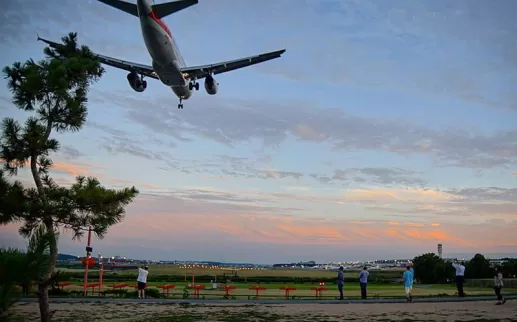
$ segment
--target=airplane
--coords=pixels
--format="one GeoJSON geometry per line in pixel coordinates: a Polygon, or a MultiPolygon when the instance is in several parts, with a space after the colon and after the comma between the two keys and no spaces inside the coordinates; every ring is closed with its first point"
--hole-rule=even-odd
{"type": "MultiPolygon", "coordinates": [[[[94,53],[102,64],[128,71],[127,79],[131,88],[137,92],[143,92],[147,87],[147,82],[144,77],[160,80],[165,85],[170,87],[179,100],[178,108],[183,110],[183,101],[191,97],[194,89],[199,91],[199,83],[196,81],[204,78],[204,86],[207,93],[214,96],[218,91],[218,84],[212,76],[264,62],[280,57],[286,51],[285,49],[218,63],[196,66],[187,66],[171,32],[169,28],[161,19],[198,3],[198,0],[179,0],[155,5],[154,0],[137,0],[136,4],[120,0],[98,0],[98,1],[139,18],[143,38],[147,49],[152,59],[152,66],[126,61],[94,53]]],[[[55,48],[59,43],[40,38],[38,34],[38,39],[55,48]]]]}

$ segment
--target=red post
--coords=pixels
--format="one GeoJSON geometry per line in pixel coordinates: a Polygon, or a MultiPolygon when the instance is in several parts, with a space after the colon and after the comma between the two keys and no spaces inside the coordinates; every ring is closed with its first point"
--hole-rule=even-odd
{"type": "Polygon", "coordinates": [[[169,290],[171,290],[175,288],[175,285],[173,284],[166,284],[164,285],[160,285],[155,287],[163,289],[162,290],[162,294],[168,298],[169,296],[169,290]]]}
{"type": "Polygon", "coordinates": [[[91,236],[92,228],[90,224],[88,235],[88,239],[86,251],[86,263],[85,267],[84,286],[84,296],[87,296],[88,272],[88,270],[90,261],[91,251],[90,252],[91,246],[91,236]]]}
{"type": "Polygon", "coordinates": [[[311,290],[315,290],[316,292],[316,299],[321,299],[322,295],[322,291],[324,291],[328,289],[322,286],[318,287],[314,286],[316,287],[311,287],[311,290]]]}
{"type": "Polygon", "coordinates": [[[250,287],[249,290],[255,290],[256,292],[256,298],[258,301],[259,297],[259,291],[262,290],[266,290],[266,288],[262,286],[252,286],[254,287],[250,287]]]}
{"type": "Polygon", "coordinates": [[[225,285],[227,286],[221,286],[220,288],[225,290],[225,297],[228,299],[230,296],[229,291],[237,288],[235,286],[231,286],[225,285]]]}
{"type": "Polygon", "coordinates": [[[191,285],[191,286],[187,288],[195,290],[194,291],[194,296],[197,298],[199,298],[200,292],[201,289],[205,289],[205,285],[191,285]]]}
{"type": "Polygon", "coordinates": [[[103,283],[103,259],[101,255],[99,254],[100,267],[99,278],[99,293],[98,291],[99,296],[101,295],[103,283]]]}
{"type": "Polygon", "coordinates": [[[297,289],[293,287],[283,286],[279,288],[281,289],[279,290],[284,290],[285,292],[285,297],[287,301],[289,299],[290,291],[295,290],[297,289]]]}

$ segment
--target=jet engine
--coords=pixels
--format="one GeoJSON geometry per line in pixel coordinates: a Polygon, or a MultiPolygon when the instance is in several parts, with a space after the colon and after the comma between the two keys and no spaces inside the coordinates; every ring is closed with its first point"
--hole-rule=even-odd
{"type": "Polygon", "coordinates": [[[204,86],[207,93],[211,95],[213,95],[217,93],[218,89],[218,84],[215,80],[212,75],[209,75],[205,77],[205,79],[204,86]]]}
{"type": "Polygon", "coordinates": [[[127,75],[127,79],[131,88],[137,92],[143,92],[146,88],[148,83],[144,80],[142,78],[137,72],[133,71],[127,75]]]}

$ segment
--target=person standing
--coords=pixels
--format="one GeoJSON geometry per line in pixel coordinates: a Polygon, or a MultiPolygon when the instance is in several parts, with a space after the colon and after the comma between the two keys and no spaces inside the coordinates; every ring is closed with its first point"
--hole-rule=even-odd
{"type": "Polygon", "coordinates": [[[456,272],[456,282],[457,286],[458,294],[459,297],[463,297],[465,296],[463,288],[465,267],[462,263],[452,263],[452,266],[455,268],[456,272]]]}
{"type": "Polygon", "coordinates": [[[413,279],[413,275],[410,269],[410,266],[408,265],[406,266],[406,270],[403,274],[403,277],[405,289],[407,300],[408,303],[412,302],[412,294],[413,279]]]}
{"type": "Polygon", "coordinates": [[[338,289],[340,293],[340,298],[338,299],[343,300],[344,298],[343,288],[344,286],[344,272],[343,274],[344,269],[343,266],[340,266],[338,273],[337,280],[338,289]]]}
{"type": "Polygon", "coordinates": [[[494,279],[494,287],[498,302],[497,301],[496,305],[501,305],[506,303],[506,299],[502,296],[502,289],[504,285],[503,282],[503,275],[500,268],[496,268],[495,270],[494,279]]]}
{"type": "Polygon", "coordinates": [[[139,273],[137,278],[138,298],[145,298],[145,291],[148,274],[148,266],[143,267],[145,266],[142,265],[139,269],[139,273]]]}
{"type": "Polygon", "coordinates": [[[416,277],[415,276],[414,269],[414,265],[411,261],[410,266],[410,272],[412,273],[414,281],[415,281],[416,277]]]}
{"type": "Polygon", "coordinates": [[[359,277],[361,292],[361,297],[362,299],[366,299],[367,297],[367,284],[369,273],[367,270],[367,269],[366,265],[360,273],[359,272],[359,277]]]}

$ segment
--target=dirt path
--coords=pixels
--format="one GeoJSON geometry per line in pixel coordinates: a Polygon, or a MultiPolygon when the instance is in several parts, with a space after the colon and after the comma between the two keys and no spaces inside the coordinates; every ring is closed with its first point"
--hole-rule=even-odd
{"type": "MultiPolygon", "coordinates": [[[[316,303],[276,305],[264,304],[175,304],[153,303],[99,303],[89,302],[67,303],[51,303],[51,309],[56,311],[54,317],[55,321],[175,321],[179,322],[208,321],[232,321],[236,322],[255,321],[315,321],[319,322],[346,321],[477,321],[517,321],[517,300],[509,300],[505,305],[497,306],[492,302],[433,303],[391,304],[320,304],[316,303]]],[[[26,321],[35,321],[39,320],[37,303],[18,303],[15,308],[16,315],[24,317],[26,321]]]]}

